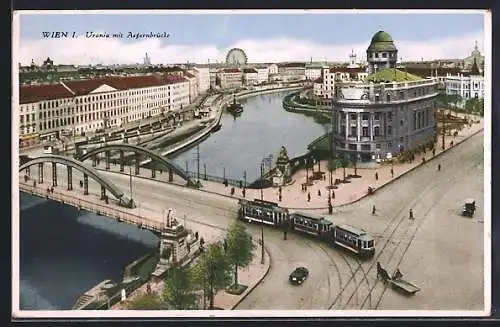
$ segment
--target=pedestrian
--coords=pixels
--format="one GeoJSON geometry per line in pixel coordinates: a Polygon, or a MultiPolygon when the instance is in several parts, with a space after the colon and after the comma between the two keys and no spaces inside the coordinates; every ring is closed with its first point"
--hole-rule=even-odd
{"type": "Polygon", "coordinates": [[[409,212],[409,219],[412,220],[414,219],[414,217],[412,209],[410,209],[409,212]]]}
{"type": "Polygon", "coordinates": [[[372,210],[372,215],[375,215],[376,211],[376,209],[375,205],[373,205],[372,210]]]}
{"type": "Polygon", "coordinates": [[[233,196],[235,192],[235,188],[233,186],[231,189],[231,196],[233,196]]]}
{"type": "Polygon", "coordinates": [[[37,184],[35,179],[33,182],[33,187],[36,187],[37,184]]]}
{"type": "Polygon", "coordinates": [[[307,191],[307,185],[304,185],[304,190],[307,191]]]}
{"type": "Polygon", "coordinates": [[[442,170],[441,169],[441,165],[439,163],[437,169],[438,167],[438,171],[442,170]]]}
{"type": "Polygon", "coordinates": [[[375,176],[376,181],[378,181],[378,171],[377,173],[376,171],[375,176]]]}
{"type": "Polygon", "coordinates": [[[394,177],[394,171],[392,167],[391,170],[390,170],[392,178],[394,177]]]}
{"type": "Polygon", "coordinates": [[[435,155],[435,147],[434,149],[433,147],[432,152],[433,158],[435,155]]]}
{"type": "Polygon", "coordinates": [[[321,197],[321,192],[318,188],[318,196],[321,197]]]}
{"type": "Polygon", "coordinates": [[[280,192],[279,196],[279,200],[281,203],[282,199],[282,195],[280,192]]]}
{"type": "Polygon", "coordinates": [[[311,198],[310,192],[308,192],[307,199],[308,197],[308,202],[310,202],[311,198]]]}
{"type": "Polygon", "coordinates": [[[242,193],[242,194],[245,199],[246,194],[246,190],[247,189],[243,188],[242,193]]]}
{"type": "Polygon", "coordinates": [[[333,189],[332,190],[332,199],[335,199],[335,193],[333,189]]]}
{"type": "Polygon", "coordinates": [[[51,190],[52,195],[54,192],[54,187],[52,186],[50,192],[51,190]]]}

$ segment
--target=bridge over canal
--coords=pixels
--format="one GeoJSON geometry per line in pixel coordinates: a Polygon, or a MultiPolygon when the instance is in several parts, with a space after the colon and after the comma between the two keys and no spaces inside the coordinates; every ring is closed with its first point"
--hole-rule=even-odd
{"type": "MultiPolygon", "coordinates": [[[[106,170],[110,170],[111,156],[111,151],[118,151],[120,156],[118,161],[120,166],[120,172],[124,172],[125,160],[125,152],[131,152],[135,153],[135,174],[138,175],[140,171],[140,165],[148,162],[141,162],[141,157],[145,156],[151,159],[155,163],[169,171],[169,181],[172,182],[174,172],[186,181],[188,186],[194,187],[198,185],[197,182],[192,179],[179,165],[158,153],[149,149],[137,145],[127,144],[109,144],[91,150],[91,151],[76,158],[82,162],[88,159],[92,159],[92,167],[96,167],[99,161],[99,154],[104,153],[105,155],[106,170]]],[[[151,170],[152,179],[156,177],[156,171],[153,166],[151,170]]]]}

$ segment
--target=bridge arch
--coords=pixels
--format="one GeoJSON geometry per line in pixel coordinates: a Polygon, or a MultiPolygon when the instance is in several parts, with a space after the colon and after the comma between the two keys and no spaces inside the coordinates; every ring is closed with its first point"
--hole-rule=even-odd
{"type": "Polygon", "coordinates": [[[132,152],[139,153],[146,156],[150,158],[154,161],[160,164],[168,169],[172,169],[175,173],[187,181],[188,186],[195,186],[196,182],[177,164],[171,160],[163,157],[156,152],[146,148],[140,146],[129,144],[124,143],[122,144],[110,144],[95,148],[91,150],[85,154],[78,157],[78,160],[83,161],[95,155],[108,151],[127,151],[132,152]]]}
{"type": "Polygon", "coordinates": [[[71,167],[76,169],[89,176],[99,183],[103,187],[111,192],[114,197],[119,201],[121,205],[129,206],[133,205],[131,200],[126,196],[122,190],[121,190],[108,179],[105,177],[100,175],[96,169],[87,166],[83,163],[79,161],[72,158],[56,155],[44,155],[32,159],[26,162],[19,167],[20,172],[25,169],[31,166],[42,163],[57,163],[71,167]]]}

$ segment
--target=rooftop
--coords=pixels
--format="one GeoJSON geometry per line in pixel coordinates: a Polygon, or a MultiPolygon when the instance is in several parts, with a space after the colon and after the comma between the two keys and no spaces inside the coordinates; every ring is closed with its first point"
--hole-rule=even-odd
{"type": "Polygon", "coordinates": [[[389,34],[384,31],[379,31],[372,37],[371,42],[367,50],[368,51],[394,51],[398,49],[395,46],[392,38],[389,34]]]}
{"type": "Polygon", "coordinates": [[[255,69],[251,68],[245,68],[243,69],[244,73],[258,73],[255,69]]]}
{"type": "Polygon", "coordinates": [[[227,68],[222,70],[224,71],[222,72],[227,73],[237,73],[241,72],[239,68],[227,68]]]}
{"type": "Polygon", "coordinates": [[[64,83],[36,85],[19,85],[19,95],[21,104],[41,101],[46,100],[51,100],[68,97],[86,95],[103,85],[107,85],[117,90],[121,90],[150,87],[168,84],[174,84],[187,81],[184,77],[178,75],[166,74],[157,74],[153,75],[133,76],[122,77],[120,76],[115,76],[78,81],[69,81],[64,83]]]}
{"type": "Polygon", "coordinates": [[[380,83],[405,82],[422,80],[423,78],[419,76],[393,68],[388,68],[379,71],[370,75],[366,77],[365,81],[369,82],[380,83]]]}

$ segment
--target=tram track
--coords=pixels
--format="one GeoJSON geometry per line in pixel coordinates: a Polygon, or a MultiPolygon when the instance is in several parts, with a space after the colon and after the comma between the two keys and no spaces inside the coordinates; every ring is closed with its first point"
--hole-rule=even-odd
{"type": "MultiPolygon", "coordinates": [[[[370,272],[373,268],[378,260],[387,252],[386,249],[389,244],[394,245],[394,249],[391,253],[389,259],[384,260],[383,266],[385,266],[387,270],[390,264],[390,263],[404,238],[408,233],[412,226],[416,226],[415,230],[411,236],[410,240],[397,263],[393,269],[397,268],[404,258],[405,255],[417,233],[419,228],[425,221],[425,219],[421,219],[418,224],[414,225],[409,220],[407,226],[404,231],[404,236],[400,237],[399,241],[395,245],[392,241],[395,233],[399,228],[402,222],[406,220],[404,215],[399,221],[392,233],[387,238],[387,240],[372,264],[370,265],[369,270],[370,272]]],[[[418,202],[423,203],[422,199],[428,194],[434,194],[429,191],[435,190],[438,186],[442,187],[444,183],[435,182],[432,187],[426,189],[421,192],[419,197],[415,199],[409,207],[411,208],[418,202]]],[[[390,283],[387,283],[383,285],[382,291],[375,305],[372,309],[377,309],[379,306],[386,290],[390,283]]],[[[431,205],[429,205],[423,216],[424,217],[429,213],[434,205],[439,202],[442,197],[434,198],[431,205]]],[[[397,217],[407,206],[400,209],[395,217],[388,225],[381,235],[385,234],[390,225],[394,222],[397,217]]],[[[450,182],[455,179],[457,175],[453,175],[446,180],[446,185],[453,185],[455,184],[450,182]]],[[[371,296],[379,283],[379,279],[377,278],[370,292],[371,296]]],[[[367,299],[366,297],[360,309],[362,309],[366,303],[367,299]]],[[[449,170],[452,171],[453,166],[449,166],[449,170]]],[[[473,161],[472,166],[478,165],[473,161]]],[[[458,164],[455,161],[454,164],[458,164]]]]}
{"type": "MultiPolygon", "coordinates": [[[[417,234],[422,225],[424,224],[429,213],[432,209],[444,196],[444,194],[439,197],[434,198],[431,205],[429,205],[422,216],[422,219],[419,219],[418,223],[414,225],[415,227],[413,232],[409,233],[411,229],[412,225],[410,224],[406,230],[404,236],[400,238],[400,239],[393,252],[386,266],[388,266],[392,260],[393,256],[400,247],[400,246],[405,240],[408,233],[410,236],[402,252],[399,256],[399,261],[398,258],[394,269],[398,267],[404,259],[406,254],[417,234]]],[[[378,308],[389,285],[390,284],[386,282],[374,308],[374,310],[378,308]]],[[[445,182],[447,186],[455,184],[456,175],[452,175],[451,177],[447,178],[445,182]]],[[[469,169],[477,165],[478,164],[474,162],[469,169]]],[[[443,184],[441,182],[441,187],[443,184]]]]}
{"type": "MultiPolygon", "coordinates": [[[[343,284],[341,271],[340,271],[339,267],[336,262],[332,257],[330,253],[320,244],[319,243],[317,248],[321,250],[327,257],[329,260],[331,265],[333,266],[337,273],[337,277],[339,284],[339,288],[341,288],[343,284]]],[[[327,279],[328,289],[327,302],[330,299],[332,286],[330,280],[330,276],[329,269],[327,269],[328,273],[327,279]]],[[[309,243],[305,238],[304,240],[303,239],[304,243],[305,244],[309,247],[316,253],[318,253],[317,252],[316,248],[309,243]]]]}
{"type": "MultiPolygon", "coordinates": [[[[377,248],[376,255],[371,259],[372,263],[369,265],[368,269],[363,271],[366,278],[368,278],[368,275],[374,268],[387,247],[391,242],[394,235],[399,228],[399,227],[404,221],[408,219],[407,217],[402,215],[404,210],[409,206],[404,206],[392,217],[394,217],[387,225],[381,234],[379,238],[386,239],[381,248],[378,245],[377,248]]],[[[411,203],[410,208],[420,201],[424,194],[440,186],[435,182],[431,187],[426,187],[411,203]]],[[[368,293],[362,303],[361,308],[363,307],[369,297],[371,299],[373,298],[372,293],[379,281],[377,277],[372,287],[368,289],[368,293]]],[[[357,294],[361,283],[358,284],[352,277],[348,282],[354,281],[355,285],[356,285],[354,290],[351,294],[347,303],[344,307],[343,306],[344,311],[354,295],[357,294]]],[[[361,263],[356,270],[355,274],[361,269],[362,265],[361,263]]]]}

